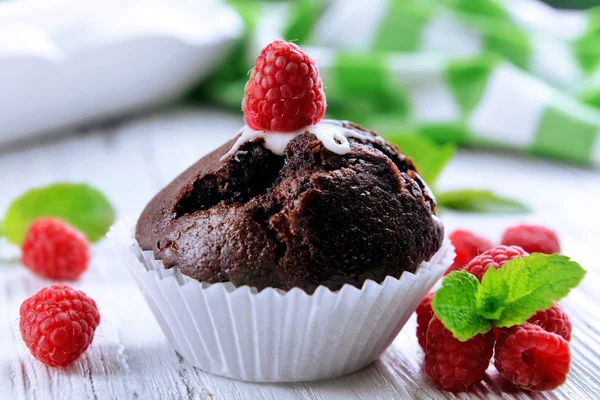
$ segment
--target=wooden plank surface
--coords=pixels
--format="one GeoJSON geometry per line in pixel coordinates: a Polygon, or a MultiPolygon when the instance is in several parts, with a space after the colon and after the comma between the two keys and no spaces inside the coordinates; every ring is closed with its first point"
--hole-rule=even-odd
{"type": "MultiPolygon", "coordinates": [[[[340,379],[310,383],[286,384],[252,384],[218,377],[189,366],[170,348],[129,275],[105,241],[94,247],[94,257],[90,270],[76,286],[97,300],[103,318],[93,345],[81,360],[66,369],[48,369],[31,357],[21,340],[18,328],[18,309],[22,301],[50,282],[34,277],[17,263],[3,262],[0,267],[0,399],[151,399],[288,399],[420,399],[453,397],[432,388],[421,370],[423,355],[414,336],[415,323],[413,317],[391,346],[377,362],[363,370],[340,379]]],[[[4,210],[12,199],[28,188],[61,180],[90,182],[108,195],[122,217],[139,213],[150,198],[184,168],[234,134],[241,123],[239,117],[214,110],[177,109],[140,117],[130,122],[65,135],[0,151],[0,209],[4,210]]],[[[449,231],[459,227],[474,229],[497,239],[505,226],[521,221],[540,222],[560,231],[565,253],[581,263],[589,271],[584,283],[563,302],[573,321],[572,368],[567,384],[557,391],[541,394],[535,398],[585,399],[597,398],[600,387],[600,341],[598,335],[600,327],[600,296],[596,287],[600,281],[600,267],[595,253],[600,237],[600,218],[596,215],[600,189],[600,172],[513,155],[461,151],[439,180],[442,189],[471,187],[488,188],[528,202],[535,211],[527,216],[482,216],[446,213],[442,217],[449,231]]],[[[492,367],[488,379],[472,393],[460,397],[490,398],[503,396],[492,367]]],[[[15,249],[3,244],[0,250],[3,260],[19,255],[15,249]]],[[[529,398],[528,393],[514,392],[508,398],[529,398]]]]}

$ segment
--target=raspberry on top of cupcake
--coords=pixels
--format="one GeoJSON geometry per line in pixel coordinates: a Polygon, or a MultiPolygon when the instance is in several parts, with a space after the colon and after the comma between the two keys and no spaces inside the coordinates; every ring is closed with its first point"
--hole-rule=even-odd
{"type": "Polygon", "coordinates": [[[318,123],[324,116],[326,106],[325,95],[317,66],[312,58],[301,50],[297,45],[280,40],[276,40],[264,48],[256,59],[255,66],[245,87],[242,105],[245,123],[252,129],[279,132],[292,132],[310,125],[318,123]]]}
{"type": "Polygon", "coordinates": [[[443,226],[437,217],[435,199],[419,175],[412,161],[395,146],[373,132],[346,121],[322,120],[326,106],[323,84],[314,60],[294,44],[278,40],[265,47],[257,58],[246,87],[243,105],[245,125],[233,139],[199,160],[161,191],[146,207],[137,223],[136,238],[142,249],[153,251],[156,258],[162,260],[167,268],[177,266],[183,274],[203,282],[212,283],[229,281],[238,286],[247,285],[261,289],[271,287],[287,290],[298,287],[311,294],[320,284],[337,291],[346,283],[360,288],[367,278],[381,283],[387,275],[399,278],[404,271],[413,272],[440,249],[443,239],[443,226]]]}

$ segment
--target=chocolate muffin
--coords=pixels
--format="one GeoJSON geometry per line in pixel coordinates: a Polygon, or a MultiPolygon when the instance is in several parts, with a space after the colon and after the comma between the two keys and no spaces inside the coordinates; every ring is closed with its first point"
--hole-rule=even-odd
{"type": "Polygon", "coordinates": [[[246,84],[242,104],[244,124],[237,136],[187,169],[149,202],[138,221],[134,237],[128,220],[115,224],[108,236],[130,270],[173,349],[192,365],[229,378],[261,382],[292,382],[329,379],[360,370],[379,357],[392,342],[418,304],[450,266],[454,257],[451,244],[443,240],[443,226],[437,217],[435,200],[410,160],[399,149],[371,131],[349,122],[323,119],[327,103],[316,62],[295,44],[276,39],[261,50],[246,84]],[[182,273],[165,273],[165,268],[175,268],[182,273]]]}
{"type": "Polygon", "coordinates": [[[413,272],[442,246],[443,226],[435,214],[435,200],[418,174],[414,165],[396,146],[384,141],[373,132],[347,122],[335,122],[348,132],[349,151],[344,154],[333,153],[309,129],[297,134],[287,144],[282,156],[265,147],[263,139],[245,142],[238,148],[234,147],[237,137],[199,160],[167,186],[147,205],[137,224],[136,239],[143,250],[152,250],[167,268],[177,266],[181,273],[203,282],[211,283],[231,281],[235,286],[247,285],[261,289],[271,287],[287,290],[297,287],[311,294],[320,284],[337,291],[345,284],[360,287],[368,278],[381,283],[388,275],[399,279],[404,271],[413,272]]]}

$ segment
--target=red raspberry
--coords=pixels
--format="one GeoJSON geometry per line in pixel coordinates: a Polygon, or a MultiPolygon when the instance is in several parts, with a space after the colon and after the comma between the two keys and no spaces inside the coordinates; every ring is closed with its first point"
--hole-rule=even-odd
{"type": "Polygon", "coordinates": [[[444,327],[442,323],[437,317],[432,317],[427,332],[427,346],[424,365],[425,371],[435,384],[445,390],[453,392],[460,392],[465,391],[482,380],[488,367],[493,352],[495,339],[492,331],[477,335],[464,343],[456,339],[450,331],[444,327]]]}
{"type": "Polygon", "coordinates": [[[560,243],[558,237],[554,231],[542,226],[530,225],[523,224],[507,228],[505,231],[502,238],[501,243],[505,245],[515,245],[519,246],[529,253],[540,253],[549,254],[560,253],[560,243]]]}
{"type": "Polygon", "coordinates": [[[445,273],[447,274],[453,271],[461,269],[471,261],[475,257],[495,246],[489,239],[469,231],[458,229],[451,233],[449,236],[450,241],[455,246],[456,256],[454,262],[445,273]]]}
{"type": "Polygon", "coordinates": [[[564,383],[570,367],[570,352],[568,342],[560,336],[546,331],[539,326],[528,323],[501,331],[495,346],[495,359],[494,363],[497,369],[503,376],[524,389],[536,391],[552,390],[564,383]]]}
{"type": "Polygon", "coordinates": [[[554,333],[559,335],[569,342],[571,338],[572,325],[567,315],[559,304],[555,303],[552,307],[544,311],[539,311],[527,321],[532,324],[538,325],[548,332],[554,333]]]}
{"type": "Polygon", "coordinates": [[[100,316],[95,301],[87,296],[82,292],[65,285],[56,285],[43,289],[23,302],[20,308],[20,329],[23,340],[35,358],[49,366],[64,366],[72,363],[81,356],[92,342],[96,328],[100,322],[100,316]]]}
{"type": "Polygon", "coordinates": [[[245,123],[252,129],[281,132],[291,132],[307,126],[315,124],[321,120],[325,112],[326,104],[323,86],[318,69],[313,59],[296,45],[282,40],[276,40],[264,48],[256,59],[255,64],[245,88],[245,94],[242,105],[245,123]]]}
{"type": "Polygon", "coordinates": [[[417,318],[417,328],[416,332],[419,344],[424,352],[426,349],[426,341],[428,326],[430,321],[434,315],[431,304],[432,299],[435,293],[431,292],[425,297],[419,305],[416,310],[417,318]]]}
{"type": "Polygon", "coordinates": [[[81,233],[61,220],[53,218],[44,218],[36,220],[29,228],[22,248],[22,263],[32,271],[45,278],[57,280],[75,280],[80,277],[87,268],[90,257],[90,248],[86,237],[81,233]]]}
{"type": "Polygon", "coordinates": [[[500,245],[485,252],[474,258],[469,263],[464,269],[466,271],[476,276],[479,281],[480,281],[487,270],[491,267],[498,269],[507,262],[515,258],[528,256],[529,254],[521,248],[517,246],[508,246],[500,245]]]}

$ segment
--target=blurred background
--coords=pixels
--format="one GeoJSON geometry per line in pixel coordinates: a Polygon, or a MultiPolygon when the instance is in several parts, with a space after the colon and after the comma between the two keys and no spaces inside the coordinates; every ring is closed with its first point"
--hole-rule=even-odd
{"type": "MultiPolygon", "coordinates": [[[[284,398],[291,393],[298,397],[340,398],[388,396],[414,389],[422,399],[428,395],[412,325],[401,334],[381,362],[350,377],[308,384],[268,386],[225,380],[188,367],[170,348],[141,296],[106,240],[94,245],[91,269],[76,285],[98,301],[103,321],[89,354],[76,368],[66,372],[34,364],[17,332],[20,302],[50,282],[30,274],[18,262],[20,255],[11,225],[24,233],[31,220],[53,208],[92,227],[100,240],[115,218],[135,217],[155,194],[192,163],[234,136],[243,124],[241,106],[244,86],[257,53],[267,44],[278,37],[296,42],[316,59],[326,89],[329,118],[347,119],[376,130],[410,155],[437,198],[438,210],[448,234],[457,229],[471,230],[498,244],[505,228],[521,223],[541,224],[558,232],[562,251],[589,271],[583,283],[564,303],[576,328],[572,344],[573,362],[568,384],[554,398],[591,398],[598,387],[598,335],[597,316],[599,271],[596,251],[600,238],[600,225],[596,215],[600,193],[600,0],[310,0],[0,0],[0,238],[0,338],[0,398],[149,398],[156,397],[191,398],[195,391],[206,398],[263,397],[284,398]],[[45,197],[30,189],[58,182],[87,183],[107,196],[112,208],[96,192],[47,190],[45,197]]],[[[493,393],[485,390],[480,397],[489,398],[493,393]]],[[[486,382],[496,395],[495,383],[486,382]]]]}
{"type": "Polygon", "coordinates": [[[544,220],[546,214],[574,225],[571,213],[555,213],[565,200],[553,198],[556,179],[573,184],[573,209],[587,210],[597,189],[600,152],[600,9],[593,0],[459,0],[226,0],[117,0],[95,1],[51,0],[0,0],[0,163],[4,192],[0,205],[5,206],[25,188],[58,180],[88,181],[105,191],[121,215],[139,212],[152,195],[188,165],[230,137],[242,126],[240,106],[247,74],[261,48],[277,37],[294,41],[313,55],[319,66],[328,98],[328,117],[355,121],[380,132],[414,158],[423,176],[432,185],[442,209],[463,212],[528,215],[544,220]],[[508,179],[511,183],[502,186],[497,180],[508,179]]]}
{"type": "MultiPolygon", "coordinates": [[[[600,226],[596,213],[600,190],[600,0],[389,0],[0,0],[0,218],[6,240],[10,209],[18,220],[40,212],[41,195],[9,209],[11,203],[29,189],[58,182],[88,183],[108,197],[119,219],[137,215],[154,195],[191,164],[235,135],[243,124],[241,106],[244,85],[259,49],[277,38],[295,41],[316,59],[326,89],[329,118],[348,119],[376,130],[411,156],[436,197],[447,234],[460,228],[476,231],[498,244],[505,228],[522,222],[545,225],[559,233],[562,251],[589,270],[584,283],[564,303],[577,327],[571,377],[561,397],[586,399],[598,386],[597,369],[598,329],[592,318],[600,300],[597,293],[600,226]]],[[[49,282],[28,274],[18,263],[18,247],[6,258],[4,242],[0,242],[0,309],[0,334],[5,345],[0,347],[0,398],[20,398],[11,391],[25,389],[34,398],[61,398],[159,396],[190,397],[190,386],[214,393],[266,393],[281,399],[290,391],[307,398],[328,388],[345,399],[385,387],[386,393],[405,393],[405,386],[424,386],[413,328],[405,329],[382,363],[343,380],[275,387],[228,381],[186,367],[169,347],[140,295],[106,240],[94,246],[93,267],[76,285],[99,301],[104,321],[87,362],[69,373],[33,366],[15,332],[21,300],[49,282]],[[131,396],[120,395],[126,386],[131,396]]],[[[62,213],[101,220],[93,207],[73,207],[77,202],[51,192],[62,213]]],[[[115,216],[109,218],[98,236],[102,237],[115,216]]]]}

